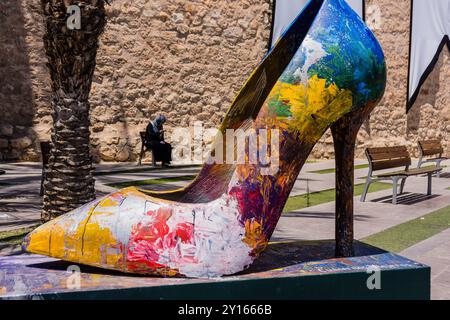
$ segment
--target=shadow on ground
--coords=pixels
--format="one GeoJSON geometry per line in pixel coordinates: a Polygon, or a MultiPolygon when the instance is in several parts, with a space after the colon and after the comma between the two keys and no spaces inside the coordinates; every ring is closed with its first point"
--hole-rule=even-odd
{"type": "Polygon", "coordinates": [[[42,203],[42,199],[38,196],[39,192],[39,187],[37,187],[37,190],[26,188],[9,188],[5,190],[0,193],[0,212],[6,213],[10,213],[15,212],[22,213],[25,211],[30,212],[35,211],[39,212],[41,208],[42,203]]]}
{"type": "MultiPolygon", "coordinates": [[[[333,212],[319,212],[317,211],[311,212],[293,211],[291,212],[284,213],[285,218],[286,217],[291,217],[308,218],[329,219],[335,219],[335,213],[333,212]]],[[[363,221],[367,221],[371,219],[372,217],[368,215],[359,214],[355,214],[354,216],[354,220],[363,221]]]]}
{"type": "MultiPolygon", "coordinates": [[[[402,194],[397,196],[397,204],[408,205],[412,205],[429,200],[440,196],[438,195],[430,195],[414,193],[404,193],[402,194]]],[[[380,198],[374,199],[372,199],[371,202],[392,203],[392,196],[385,196],[380,198]]]]}

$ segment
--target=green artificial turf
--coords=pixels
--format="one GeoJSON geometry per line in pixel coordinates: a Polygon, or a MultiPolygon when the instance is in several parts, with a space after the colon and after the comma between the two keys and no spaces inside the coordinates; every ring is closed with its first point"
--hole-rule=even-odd
{"type": "MultiPolygon", "coordinates": [[[[314,171],[310,171],[310,173],[322,174],[326,174],[335,173],[335,168],[328,168],[330,169],[326,169],[314,171]]],[[[370,166],[367,164],[363,164],[359,165],[355,165],[354,169],[356,170],[361,169],[367,168],[370,166]]]]}
{"type": "Polygon", "coordinates": [[[107,171],[103,171],[95,172],[94,175],[97,176],[112,175],[116,174],[129,173],[137,173],[148,172],[159,171],[163,170],[164,171],[177,169],[190,168],[199,168],[202,166],[200,165],[181,165],[165,167],[152,167],[147,165],[143,165],[141,168],[127,169],[114,171],[114,170],[107,171]]]}
{"type": "Polygon", "coordinates": [[[450,228],[450,206],[449,206],[418,218],[395,226],[365,238],[361,240],[361,241],[388,251],[398,253],[413,245],[429,238],[449,228],[450,228]]]}
{"type": "Polygon", "coordinates": [[[32,227],[17,229],[8,231],[4,231],[0,232],[0,243],[15,244],[20,244],[25,236],[36,228],[36,226],[32,226],[32,227]]]}
{"type": "Polygon", "coordinates": [[[162,184],[181,181],[188,181],[192,180],[197,176],[195,175],[187,175],[183,176],[162,178],[143,180],[137,181],[127,181],[119,183],[111,183],[106,185],[119,189],[128,187],[133,186],[140,186],[153,185],[162,184]]]}
{"type": "MultiPolygon", "coordinates": [[[[335,201],[335,189],[322,190],[324,191],[314,192],[309,194],[309,201],[306,194],[295,196],[290,197],[287,202],[283,211],[284,212],[290,212],[295,210],[299,210],[304,208],[314,206],[325,203],[335,201]]],[[[370,185],[369,192],[375,192],[392,188],[392,184],[379,182],[375,182],[370,185]]],[[[364,184],[356,184],[354,190],[355,196],[361,195],[363,190],[364,184]]]]}

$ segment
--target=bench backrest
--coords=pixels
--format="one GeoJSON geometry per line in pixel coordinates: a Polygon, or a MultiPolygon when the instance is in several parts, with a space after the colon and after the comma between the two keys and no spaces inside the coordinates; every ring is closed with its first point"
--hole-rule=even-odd
{"type": "Polygon", "coordinates": [[[440,140],[428,140],[426,141],[418,141],[419,148],[422,155],[424,156],[428,156],[437,155],[442,156],[442,155],[444,151],[440,140]]]}
{"type": "Polygon", "coordinates": [[[411,165],[411,159],[406,147],[407,146],[398,146],[394,147],[368,148],[366,150],[366,155],[369,161],[370,166],[373,171],[398,167],[403,166],[407,167],[411,165]]]}

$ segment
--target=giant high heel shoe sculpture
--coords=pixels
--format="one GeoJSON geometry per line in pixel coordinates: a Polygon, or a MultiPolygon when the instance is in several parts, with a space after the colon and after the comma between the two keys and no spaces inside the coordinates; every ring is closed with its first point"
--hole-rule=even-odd
{"type": "MultiPolygon", "coordinates": [[[[196,179],[184,189],[164,193],[143,191],[133,187],[118,191],[81,207],[39,227],[26,238],[23,245],[27,251],[83,264],[126,272],[170,276],[212,277],[236,273],[250,265],[266,247],[298,175],[311,150],[327,129],[349,115],[356,114],[362,119],[369,114],[383,94],[385,86],[385,64],[382,50],[371,32],[343,0],[311,0],[274,47],[252,74],[232,104],[219,130],[224,134],[227,129],[241,129],[245,131],[268,129],[270,137],[278,137],[279,161],[276,168],[268,168],[266,164],[225,164],[215,163],[205,164],[196,179]]],[[[226,148],[218,137],[215,150],[226,148]]],[[[277,139],[268,139],[275,145],[277,139]]]]}

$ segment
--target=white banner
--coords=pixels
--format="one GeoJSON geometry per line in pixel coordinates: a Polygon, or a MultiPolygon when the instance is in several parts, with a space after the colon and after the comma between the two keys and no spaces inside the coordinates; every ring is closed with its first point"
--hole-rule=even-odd
{"type": "Polygon", "coordinates": [[[411,108],[415,101],[424,82],[433,69],[446,43],[450,51],[450,0],[412,0],[411,25],[411,36],[409,65],[408,96],[407,111],[411,108]]]}
{"type": "MultiPolygon", "coordinates": [[[[282,35],[285,30],[299,14],[310,0],[274,0],[274,11],[272,31],[272,35],[270,45],[271,48],[273,44],[275,44],[277,39],[282,35]]],[[[347,0],[347,2],[362,18],[364,15],[364,0],[347,0]]]]}

